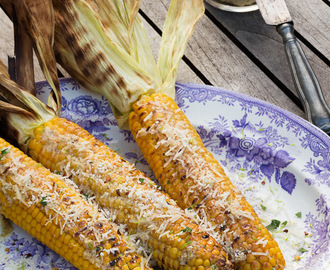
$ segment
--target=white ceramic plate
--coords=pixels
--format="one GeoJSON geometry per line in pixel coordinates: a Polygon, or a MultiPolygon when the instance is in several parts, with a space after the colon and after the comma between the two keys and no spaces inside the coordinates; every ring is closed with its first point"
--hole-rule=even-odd
{"type": "MultiPolygon", "coordinates": [[[[287,269],[315,269],[326,270],[330,268],[330,140],[327,135],[306,121],[286,111],[262,101],[243,95],[217,88],[199,85],[177,84],[177,102],[191,121],[207,147],[225,168],[235,184],[240,188],[266,225],[270,224],[272,220],[280,221],[280,226],[271,232],[279,243],[287,262],[287,269]]],[[[87,91],[71,79],[61,79],[63,98],[62,116],[77,123],[115,150],[121,155],[153,178],[149,168],[129,131],[119,130],[106,99],[99,95],[87,91]]],[[[16,226],[13,233],[0,240],[0,270],[25,269],[76,269],[63,259],[16,226]]],[[[47,83],[42,82],[37,84],[38,95],[44,100],[49,90],[47,83]]]]}
{"type": "Polygon", "coordinates": [[[246,6],[235,6],[231,5],[223,4],[218,1],[214,0],[204,0],[208,3],[214,7],[222,10],[230,12],[243,13],[248,12],[255,11],[259,9],[257,5],[258,4],[254,4],[246,6]]]}

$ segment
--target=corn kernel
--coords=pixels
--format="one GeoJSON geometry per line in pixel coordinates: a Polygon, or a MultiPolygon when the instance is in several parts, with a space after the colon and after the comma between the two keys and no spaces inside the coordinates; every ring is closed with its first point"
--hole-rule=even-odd
{"type": "Polygon", "coordinates": [[[176,247],[172,247],[170,250],[170,256],[172,259],[176,259],[178,256],[178,252],[179,252],[177,248],[176,247]]]}

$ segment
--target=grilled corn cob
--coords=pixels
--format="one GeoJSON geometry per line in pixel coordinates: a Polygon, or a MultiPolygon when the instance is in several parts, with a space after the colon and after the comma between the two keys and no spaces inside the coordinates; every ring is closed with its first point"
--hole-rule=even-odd
{"type": "Polygon", "coordinates": [[[54,118],[34,130],[34,136],[29,143],[29,152],[32,157],[53,171],[58,172],[72,179],[87,194],[94,197],[101,206],[108,211],[117,223],[126,224],[130,235],[140,240],[147,250],[151,251],[154,258],[163,269],[177,269],[186,270],[198,268],[199,270],[208,269],[232,269],[225,253],[208,234],[199,229],[196,223],[186,216],[170,197],[158,189],[154,182],[149,179],[141,172],[87,132],[75,124],[62,118],[54,118]]]}
{"type": "Polygon", "coordinates": [[[182,269],[198,268],[231,269],[231,264],[222,248],[216,244],[215,240],[202,230],[164,193],[159,190],[153,182],[114,152],[76,124],[61,118],[57,118],[53,110],[47,107],[37,98],[23,90],[14,82],[0,74],[0,85],[3,93],[10,97],[12,102],[20,102],[23,108],[0,101],[0,113],[7,128],[0,132],[10,132],[6,135],[17,135],[17,142],[19,146],[29,152],[31,156],[56,172],[72,178],[86,195],[94,196],[96,200],[112,218],[127,225],[128,232],[136,237],[152,253],[158,264],[167,269],[182,269]],[[30,111],[23,109],[27,107],[30,111]]]}
{"type": "Polygon", "coordinates": [[[154,94],[150,96],[143,96],[133,107],[133,111],[129,117],[130,128],[140,148],[164,190],[184,209],[193,207],[201,219],[207,219],[216,232],[215,237],[228,253],[232,261],[242,269],[284,269],[285,263],[281,251],[252,208],[228,178],[219,164],[204,146],[199,136],[186,117],[173,100],[164,94],[154,94]]]}
{"type": "Polygon", "coordinates": [[[134,251],[124,237],[117,233],[117,226],[108,222],[107,218],[94,207],[81,197],[74,188],[55,175],[41,165],[25,155],[19,150],[0,138],[0,211],[8,218],[77,267],[81,269],[121,269],[125,270],[132,269],[138,270],[144,267],[148,269],[148,266],[144,265],[143,258],[134,251]]]}

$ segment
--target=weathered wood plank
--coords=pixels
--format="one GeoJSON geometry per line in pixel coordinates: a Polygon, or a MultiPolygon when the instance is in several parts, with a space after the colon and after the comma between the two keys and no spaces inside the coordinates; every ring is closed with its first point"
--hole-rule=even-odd
{"type": "MultiPolygon", "coordinates": [[[[187,58],[201,71],[212,84],[221,87],[262,99],[278,106],[286,109],[302,117],[303,113],[253,62],[249,60],[243,52],[220,31],[218,27],[211,22],[206,16],[204,16],[198,23],[188,46],[186,53],[187,58]]],[[[160,1],[144,0],[142,4],[141,8],[159,28],[162,28],[170,1],[168,0],[158,0],[160,1]]]]}
{"type": "Polygon", "coordinates": [[[287,5],[290,12],[295,23],[295,27],[298,32],[302,35],[316,48],[328,59],[330,59],[330,8],[329,6],[330,2],[328,0],[328,6],[324,1],[320,0],[287,0],[287,5]]]}
{"type": "MultiPolygon", "coordinates": [[[[14,33],[13,24],[3,11],[4,10],[0,9],[0,58],[7,66],[8,64],[8,55],[10,56],[14,56],[14,33]]],[[[34,63],[34,68],[35,80],[37,81],[41,81],[45,80],[45,78],[42,73],[36,56],[35,53],[33,59],[34,63]]]]}
{"type": "MultiPolygon", "coordinates": [[[[285,53],[284,47],[280,36],[276,31],[275,26],[270,26],[265,24],[261,16],[259,11],[247,13],[234,13],[222,11],[214,8],[206,4],[207,10],[233,35],[264,65],[289,89],[298,97],[291,75],[285,53]]],[[[328,66],[308,48],[302,43],[300,43],[317,77],[324,94],[326,100],[330,105],[330,67],[328,66]]]]}

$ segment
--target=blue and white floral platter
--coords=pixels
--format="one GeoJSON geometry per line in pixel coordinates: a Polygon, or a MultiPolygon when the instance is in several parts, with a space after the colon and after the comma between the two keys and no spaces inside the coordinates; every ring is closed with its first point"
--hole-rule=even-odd
{"type": "MultiPolygon", "coordinates": [[[[240,188],[266,226],[273,220],[280,222],[278,228],[270,231],[279,244],[285,257],[287,265],[286,269],[301,269],[325,270],[330,269],[330,138],[320,130],[304,120],[284,110],[260,100],[226,90],[209,86],[188,84],[176,84],[177,102],[195,127],[207,147],[223,166],[236,186],[240,188]]],[[[152,178],[154,177],[129,131],[119,129],[106,99],[98,94],[89,92],[72,79],[60,79],[63,98],[62,116],[80,125],[147,174],[152,178]]],[[[75,268],[58,255],[16,226],[10,235],[0,239],[0,270],[26,269],[65,270],[75,268]]],[[[47,83],[41,82],[36,85],[39,98],[45,100],[50,89],[47,83]]]]}

